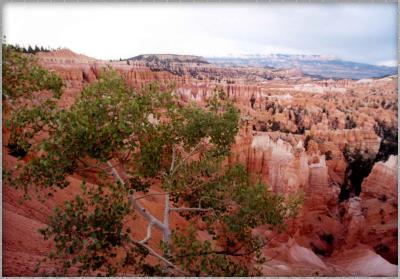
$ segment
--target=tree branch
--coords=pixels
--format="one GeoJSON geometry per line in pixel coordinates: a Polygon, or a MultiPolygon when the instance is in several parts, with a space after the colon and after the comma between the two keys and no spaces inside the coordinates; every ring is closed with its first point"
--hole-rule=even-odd
{"type": "Polygon", "coordinates": [[[89,165],[81,159],[79,158],[76,159],[80,162],[86,167],[89,165]]]}
{"type": "Polygon", "coordinates": [[[199,208],[193,208],[181,207],[179,208],[170,208],[170,211],[182,212],[183,211],[210,211],[214,210],[212,208],[208,208],[206,209],[198,207],[199,208]]]}
{"type": "Polygon", "coordinates": [[[169,243],[170,235],[171,234],[169,226],[169,216],[170,208],[169,193],[167,193],[167,195],[165,197],[165,202],[163,224],[165,227],[163,231],[163,239],[164,241],[167,245],[167,250],[166,254],[168,255],[168,251],[169,247],[168,248],[169,243]]]}
{"type": "MultiPolygon", "coordinates": [[[[138,212],[146,219],[150,222],[151,222],[157,227],[163,231],[166,229],[166,228],[163,223],[162,223],[138,203],[134,195],[130,195],[129,198],[130,203],[131,203],[138,212]]],[[[123,180],[120,176],[117,171],[114,167],[110,162],[111,161],[107,161],[107,164],[110,166],[113,177],[123,185],[125,185],[124,181],[123,180]]]]}
{"type": "Polygon", "coordinates": [[[139,200],[146,197],[151,196],[162,195],[166,195],[170,193],[168,192],[164,192],[166,193],[156,193],[146,194],[140,197],[135,198],[135,200],[139,200]]]}
{"type": "Polygon", "coordinates": [[[106,171],[111,169],[120,164],[112,165],[109,164],[109,167],[103,168],[99,167],[100,165],[101,164],[93,165],[89,165],[80,159],[77,159],[81,162],[86,166],[83,168],[79,168],[75,170],[80,171],[92,169],[97,169],[102,171],[106,171]]]}
{"type": "Polygon", "coordinates": [[[183,271],[178,267],[164,257],[159,254],[156,252],[151,248],[147,245],[139,242],[133,242],[136,244],[141,246],[145,248],[149,251],[149,253],[165,263],[170,267],[172,267],[180,273],[187,276],[189,275],[183,271]]]}
{"type": "Polygon", "coordinates": [[[109,167],[111,170],[113,177],[123,185],[125,185],[125,183],[122,179],[118,173],[115,168],[115,166],[114,166],[109,162],[111,161],[107,161],[107,163],[109,167]]]}
{"type": "Polygon", "coordinates": [[[153,222],[149,222],[147,229],[147,233],[145,238],[142,240],[138,242],[141,244],[145,244],[150,240],[152,232],[152,228],[154,224],[153,222]]]}
{"type": "Polygon", "coordinates": [[[220,251],[213,251],[203,252],[195,254],[185,254],[177,256],[176,257],[180,258],[192,256],[198,256],[215,254],[231,256],[237,257],[235,256],[246,256],[250,255],[255,252],[253,251],[249,251],[245,253],[237,253],[236,254],[237,250],[233,251],[222,250],[220,251]]]}
{"type": "Polygon", "coordinates": [[[189,154],[182,159],[172,171],[171,174],[172,176],[186,160],[192,156],[197,149],[198,148],[199,148],[202,143],[202,141],[200,141],[189,153],[189,154]]]}
{"type": "MultiPolygon", "coordinates": [[[[149,221],[147,229],[147,233],[145,238],[137,243],[148,249],[151,253],[161,260],[165,262],[176,269],[178,268],[165,258],[161,256],[145,244],[151,237],[152,227],[155,226],[159,228],[163,233],[163,240],[167,245],[167,250],[165,254],[168,256],[169,253],[168,248],[170,236],[171,234],[169,226],[169,214],[171,211],[175,211],[179,212],[184,211],[209,211],[214,209],[192,208],[183,207],[181,208],[171,208],[169,199],[170,197],[168,192],[166,193],[162,193],[148,194],[141,197],[135,198],[135,195],[130,195],[128,199],[133,206],[143,217],[149,221]],[[165,195],[164,217],[162,222],[156,218],[143,207],[139,204],[138,200],[151,195],[165,195]]],[[[111,169],[113,177],[123,185],[125,185],[123,180],[109,160],[107,163],[111,169]]],[[[177,169],[175,167],[174,171],[177,169]]]]}
{"type": "Polygon", "coordinates": [[[172,159],[170,168],[169,172],[171,173],[173,171],[175,164],[176,154],[176,150],[174,144],[172,147],[172,159]]]}
{"type": "Polygon", "coordinates": [[[137,202],[134,196],[135,195],[131,195],[130,194],[129,199],[131,203],[138,212],[146,219],[157,227],[163,231],[166,229],[166,226],[162,223],[144,208],[137,202]]]}
{"type": "Polygon", "coordinates": [[[123,159],[123,161],[127,161],[131,154],[131,150],[129,150],[126,155],[123,159]]]}
{"type": "Polygon", "coordinates": [[[198,203],[198,207],[201,208],[202,208],[201,203],[203,200],[204,199],[209,198],[210,199],[219,200],[219,199],[214,197],[208,196],[203,196],[201,197],[200,198],[198,203]]]}

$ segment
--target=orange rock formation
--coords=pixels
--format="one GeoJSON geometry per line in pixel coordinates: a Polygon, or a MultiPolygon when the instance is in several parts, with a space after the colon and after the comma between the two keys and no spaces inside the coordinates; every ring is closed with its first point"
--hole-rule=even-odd
{"type": "MultiPolygon", "coordinates": [[[[129,85],[136,88],[155,80],[163,86],[175,83],[175,93],[184,101],[194,101],[202,103],[208,99],[215,88],[222,88],[241,111],[241,127],[232,153],[226,163],[240,162],[252,173],[269,185],[271,190],[286,196],[300,189],[305,192],[305,201],[299,216],[290,224],[287,232],[264,250],[265,256],[275,258],[262,267],[265,275],[365,275],[392,275],[396,274],[397,254],[397,156],[390,157],[388,161],[376,163],[368,177],[362,183],[361,195],[339,203],[340,186],[345,183],[347,163],[343,155],[344,147],[358,149],[373,156],[378,153],[382,139],[375,132],[376,125],[382,121],[397,128],[397,98],[396,77],[368,80],[321,80],[305,76],[297,70],[279,70],[255,68],[224,68],[205,63],[174,61],[166,67],[140,60],[110,62],[98,60],[64,50],[37,54],[42,65],[60,75],[66,83],[66,90],[59,104],[63,106],[71,104],[85,85],[97,79],[103,67],[112,67],[118,70],[129,85]]],[[[44,204],[33,201],[21,205],[17,202],[19,193],[5,186],[3,192],[3,269],[6,276],[32,276],[35,261],[51,248],[51,243],[43,241],[36,230],[46,225],[48,216],[55,205],[73,196],[80,177],[71,177],[73,187],[59,193],[44,204]]],[[[7,149],[3,147],[3,166],[13,166],[16,159],[7,154],[7,149]]],[[[157,213],[163,210],[155,198],[144,203],[157,213]]],[[[174,224],[185,222],[177,216],[174,224]]],[[[271,233],[260,228],[259,233],[271,233]]]]}

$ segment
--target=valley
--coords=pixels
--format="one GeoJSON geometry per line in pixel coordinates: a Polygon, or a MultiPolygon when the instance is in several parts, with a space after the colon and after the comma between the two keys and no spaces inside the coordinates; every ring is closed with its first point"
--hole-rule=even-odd
{"type": "MultiPolygon", "coordinates": [[[[269,186],[269,190],[286,197],[298,191],[304,192],[304,201],[298,216],[288,222],[286,231],[279,233],[262,226],[255,228],[252,233],[266,236],[270,241],[262,251],[267,260],[260,268],[264,276],[396,276],[398,266],[398,200],[397,169],[398,113],[397,76],[371,77],[365,78],[364,74],[352,74],[355,79],[343,78],[343,68],[328,78],[322,76],[329,74],[328,69],[320,74],[302,69],[290,63],[285,67],[279,64],[248,63],[244,66],[217,59],[207,59],[196,56],[162,55],[142,55],[119,61],[99,60],[65,49],[48,52],[39,52],[35,55],[43,67],[58,74],[66,85],[57,106],[67,108],[73,104],[84,87],[98,80],[102,69],[107,66],[115,69],[129,86],[138,90],[144,85],[155,81],[163,88],[174,86],[174,94],[184,106],[193,102],[205,108],[215,89],[221,89],[240,111],[240,127],[230,154],[223,164],[227,165],[242,164],[251,175],[269,186]]],[[[22,193],[6,185],[3,186],[3,273],[9,276],[34,276],[34,263],[50,250],[52,244],[41,237],[37,230],[45,225],[54,206],[74,196],[82,177],[73,173],[69,178],[72,187],[59,191],[42,204],[34,200],[21,204],[17,202],[22,193]]],[[[9,132],[3,125],[3,168],[14,168],[16,161],[7,148],[9,132]]],[[[143,205],[157,216],[163,213],[162,196],[143,198],[143,205]]],[[[174,212],[172,220],[174,228],[188,223],[183,217],[174,212]]],[[[161,232],[155,232],[149,246],[155,246],[161,239],[161,232]]],[[[146,233],[146,221],[139,217],[141,239],[146,233]]],[[[196,228],[202,240],[210,238],[200,225],[196,228]]],[[[160,187],[151,187],[150,193],[161,193],[160,187]]],[[[45,263],[49,270],[55,267],[50,263],[45,263]]],[[[41,92],[44,98],[48,92],[41,92]]]]}

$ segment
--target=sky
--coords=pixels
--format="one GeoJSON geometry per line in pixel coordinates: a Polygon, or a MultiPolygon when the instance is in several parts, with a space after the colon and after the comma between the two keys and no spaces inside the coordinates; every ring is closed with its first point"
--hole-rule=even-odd
{"type": "Polygon", "coordinates": [[[334,55],[341,59],[379,65],[396,65],[397,4],[355,3],[338,3],[322,4],[290,3],[204,4],[137,3],[125,4],[103,4],[7,3],[3,10],[3,30],[7,43],[19,44],[24,46],[37,44],[54,48],[65,47],[79,53],[100,59],[128,58],[141,54],[160,53],[187,54],[206,56],[223,56],[249,54],[268,54],[273,53],[334,55]]]}

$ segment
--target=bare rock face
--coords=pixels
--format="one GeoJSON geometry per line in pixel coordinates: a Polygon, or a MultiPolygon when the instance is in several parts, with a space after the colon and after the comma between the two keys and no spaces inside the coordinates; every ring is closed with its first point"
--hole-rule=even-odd
{"type": "Polygon", "coordinates": [[[355,129],[332,130],[321,130],[311,129],[310,134],[313,137],[324,141],[328,141],[339,147],[342,151],[346,144],[353,149],[366,150],[370,153],[377,154],[380,146],[381,138],[375,134],[374,129],[353,128],[355,129]]]}
{"type": "Polygon", "coordinates": [[[345,180],[345,174],[347,166],[344,156],[338,145],[337,145],[331,141],[323,141],[319,146],[320,152],[325,155],[326,164],[328,168],[328,174],[330,183],[337,185],[342,185],[345,180]]]}
{"type": "Polygon", "coordinates": [[[268,135],[255,135],[252,140],[250,147],[251,151],[249,160],[255,173],[260,173],[268,176],[267,182],[275,192],[283,193],[286,185],[288,181],[288,177],[285,177],[284,173],[287,168],[289,163],[293,161],[294,157],[292,153],[292,147],[288,144],[279,139],[276,143],[270,139],[268,135]]]}
{"type": "Polygon", "coordinates": [[[60,75],[67,84],[69,88],[75,88],[82,89],[85,84],[90,83],[98,79],[103,69],[108,67],[112,67],[118,71],[125,79],[127,83],[135,88],[140,88],[141,86],[150,82],[157,81],[163,84],[167,84],[181,79],[180,78],[166,71],[158,72],[154,72],[142,62],[132,62],[128,65],[126,61],[116,61],[112,62],[103,60],[99,60],[82,55],[77,54],[67,49],[63,49],[58,51],[41,53],[38,54],[39,60],[42,65],[50,70],[55,71],[60,75]]]}
{"type": "Polygon", "coordinates": [[[41,64],[45,67],[51,70],[56,71],[67,84],[71,87],[82,87],[82,82],[91,82],[96,79],[95,66],[98,62],[94,59],[86,56],[77,54],[67,49],[62,49],[58,51],[38,53],[37,55],[41,64]]]}
{"type": "Polygon", "coordinates": [[[264,253],[270,260],[262,266],[263,272],[269,276],[286,276],[292,274],[296,274],[305,276],[326,275],[330,273],[330,268],[311,250],[298,244],[292,237],[288,242],[273,248],[265,249],[264,253]]]}
{"type": "Polygon", "coordinates": [[[233,151],[228,160],[230,164],[240,163],[246,166],[248,171],[261,179],[265,183],[271,187],[274,192],[286,195],[293,193],[301,189],[305,189],[309,181],[309,166],[308,159],[301,141],[300,140],[294,148],[289,142],[268,133],[251,131],[248,125],[241,129],[239,134],[236,139],[236,143],[233,147],[233,151]]]}
{"type": "MultiPolygon", "coordinates": [[[[204,81],[202,82],[197,82],[193,84],[181,84],[177,90],[177,94],[182,98],[187,101],[198,101],[202,102],[207,101],[211,97],[214,90],[217,86],[215,83],[211,82],[204,81]]],[[[227,96],[236,103],[245,104],[249,104],[252,97],[256,98],[260,98],[261,94],[261,88],[259,85],[235,84],[222,84],[217,87],[219,87],[226,92],[227,96]]]]}
{"type": "Polygon", "coordinates": [[[345,231],[346,237],[345,244],[348,248],[352,248],[357,245],[362,235],[365,224],[365,218],[362,212],[361,201],[360,197],[354,197],[349,199],[346,203],[346,213],[343,223],[346,228],[345,231]]]}
{"type": "Polygon", "coordinates": [[[396,199],[398,187],[397,184],[397,165],[398,157],[391,155],[386,162],[377,162],[374,166],[370,174],[364,181],[362,185],[362,192],[361,196],[363,199],[370,198],[379,198],[384,199],[381,195],[385,195],[387,199],[396,199]]]}
{"type": "Polygon", "coordinates": [[[353,248],[342,251],[333,256],[328,262],[335,266],[339,266],[346,271],[347,271],[350,276],[388,276],[395,277],[398,271],[396,265],[390,263],[366,246],[364,245],[359,245],[353,248]]]}
{"type": "Polygon", "coordinates": [[[321,196],[321,203],[315,203],[315,206],[321,206],[321,205],[325,206],[327,201],[326,198],[330,198],[325,195],[328,190],[329,186],[328,181],[328,171],[325,160],[325,156],[317,157],[313,156],[311,163],[312,162],[309,166],[310,170],[309,182],[306,191],[307,196],[321,196]]]}
{"type": "Polygon", "coordinates": [[[390,156],[386,162],[379,162],[375,164],[369,176],[362,182],[361,202],[362,210],[365,217],[365,224],[362,235],[361,241],[369,246],[386,259],[393,263],[397,263],[398,245],[398,210],[397,193],[398,189],[397,182],[397,156],[390,156]]]}

